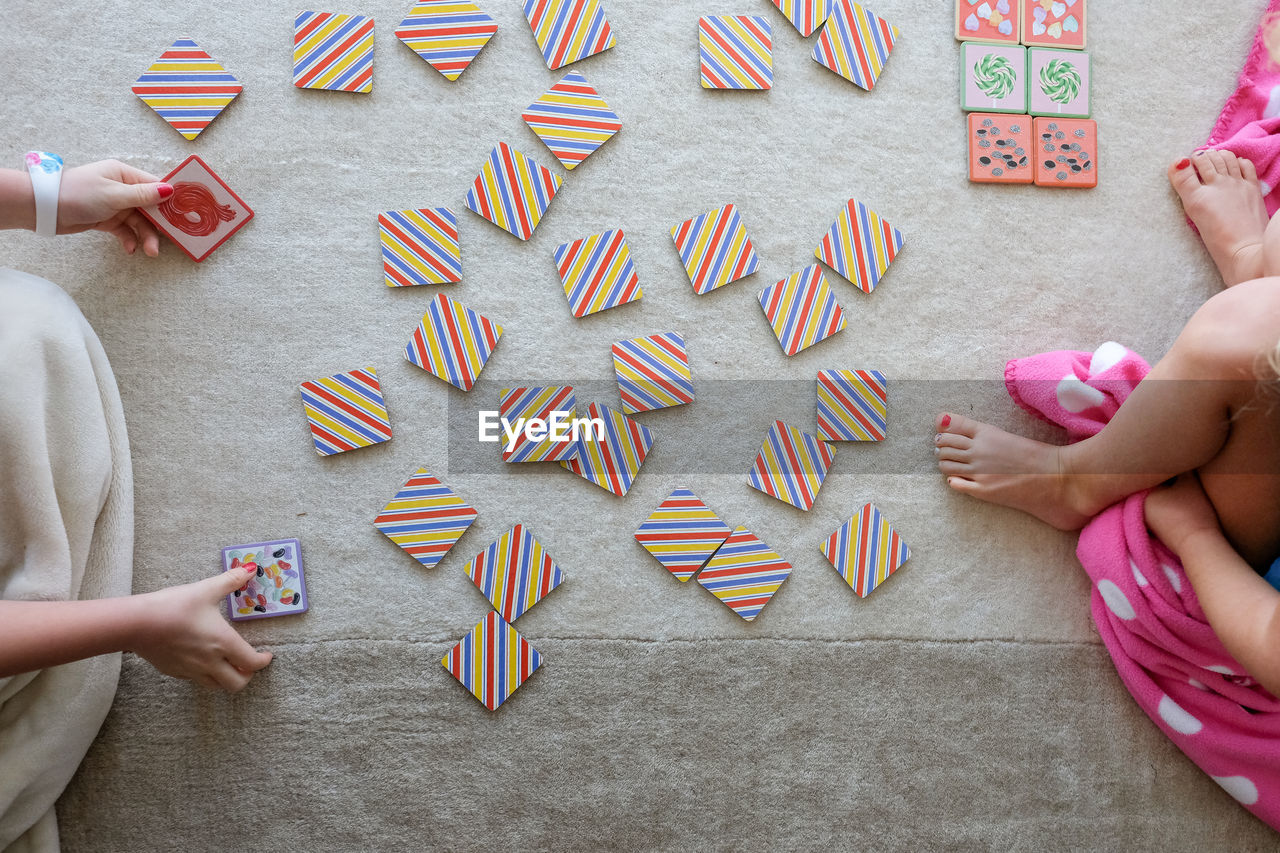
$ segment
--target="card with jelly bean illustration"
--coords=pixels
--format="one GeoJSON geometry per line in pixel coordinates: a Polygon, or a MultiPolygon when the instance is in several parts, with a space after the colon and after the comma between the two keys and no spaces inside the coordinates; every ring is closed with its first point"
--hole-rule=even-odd
{"type": "Polygon", "coordinates": [[[192,155],[162,179],[174,188],[173,195],[156,205],[139,211],[194,261],[201,262],[250,220],[255,214],[198,155],[192,155]]]}
{"type": "Polygon", "coordinates": [[[249,577],[245,586],[228,596],[229,618],[236,621],[302,613],[308,609],[308,605],[299,539],[286,539],[222,548],[224,570],[242,571],[244,566],[253,565],[255,572],[249,577]]]}
{"type": "Polygon", "coordinates": [[[1021,0],[955,0],[956,12],[956,24],[955,33],[957,40],[993,43],[1019,44],[1021,0]]]}

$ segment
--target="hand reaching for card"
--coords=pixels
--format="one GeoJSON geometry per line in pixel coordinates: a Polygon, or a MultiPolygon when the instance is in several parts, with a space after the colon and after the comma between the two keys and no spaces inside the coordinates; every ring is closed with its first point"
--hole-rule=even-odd
{"type": "Polygon", "coordinates": [[[226,597],[248,581],[250,573],[238,568],[214,577],[186,585],[171,587],[144,595],[147,627],[141,630],[132,650],[166,675],[192,680],[206,687],[237,692],[247,685],[254,673],[266,667],[272,660],[272,653],[255,651],[222,616],[222,605],[226,597]]]}
{"type": "Polygon", "coordinates": [[[58,203],[58,234],[70,234],[90,230],[99,230],[115,235],[127,253],[133,254],[140,244],[146,256],[155,257],[159,251],[159,234],[136,208],[153,206],[173,194],[173,188],[152,175],[115,160],[105,160],[68,169],[63,173],[58,203]]]}

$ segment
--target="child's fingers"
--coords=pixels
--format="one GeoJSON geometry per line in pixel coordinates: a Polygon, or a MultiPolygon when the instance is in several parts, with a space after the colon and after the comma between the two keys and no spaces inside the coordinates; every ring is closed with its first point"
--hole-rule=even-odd
{"type": "Polygon", "coordinates": [[[120,181],[127,184],[142,184],[159,182],[159,178],[152,174],[136,168],[124,163],[118,163],[118,172],[120,181]]]}
{"type": "Polygon", "coordinates": [[[108,229],[109,233],[115,236],[119,241],[126,254],[133,254],[137,247],[138,241],[136,233],[122,222],[108,229]]]}
{"type": "Polygon", "coordinates": [[[224,660],[211,666],[210,674],[219,687],[233,693],[238,692],[246,686],[251,676],[244,674],[224,660]]]}
{"type": "Polygon", "coordinates": [[[254,649],[250,644],[237,634],[224,652],[228,662],[243,673],[251,674],[261,670],[271,663],[273,656],[270,652],[261,652],[254,649]]]}
{"type": "Polygon", "coordinates": [[[255,572],[255,570],[238,567],[211,578],[207,579],[203,582],[209,586],[211,599],[216,601],[230,594],[246,585],[255,572]]]}
{"type": "Polygon", "coordinates": [[[148,220],[135,210],[129,213],[125,220],[126,223],[136,236],[145,254],[149,257],[156,257],[159,252],[159,236],[157,232],[148,220]]]}
{"type": "Polygon", "coordinates": [[[220,690],[221,688],[218,682],[209,676],[201,674],[191,679],[201,686],[211,690],[220,690]]]}
{"type": "Polygon", "coordinates": [[[108,189],[107,200],[115,210],[126,210],[130,208],[149,207],[157,204],[174,193],[171,185],[161,182],[151,182],[147,183],[112,183],[108,189]]]}

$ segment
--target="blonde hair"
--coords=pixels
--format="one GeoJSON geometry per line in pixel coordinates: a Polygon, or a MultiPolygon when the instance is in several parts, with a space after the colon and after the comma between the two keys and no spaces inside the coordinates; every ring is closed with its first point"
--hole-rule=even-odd
{"type": "Polygon", "coordinates": [[[1261,27],[1261,38],[1271,60],[1274,65],[1280,66],[1280,13],[1272,12],[1264,17],[1261,27]]]}

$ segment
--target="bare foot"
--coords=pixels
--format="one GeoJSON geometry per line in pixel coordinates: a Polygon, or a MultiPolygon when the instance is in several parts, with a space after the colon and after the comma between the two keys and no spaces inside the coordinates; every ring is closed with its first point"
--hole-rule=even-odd
{"type": "Polygon", "coordinates": [[[1184,158],[1169,168],[1168,175],[1171,184],[1180,197],[1187,214],[1198,230],[1227,287],[1263,276],[1262,243],[1268,220],[1254,163],[1226,151],[1206,150],[1189,159],[1184,158]]]}
{"type": "Polygon", "coordinates": [[[1087,505],[1067,473],[1063,471],[1058,447],[1011,434],[992,426],[957,415],[944,414],[938,418],[935,448],[940,468],[952,490],[986,501],[1022,510],[1060,530],[1077,530],[1084,526],[1099,509],[1087,505]]]}

